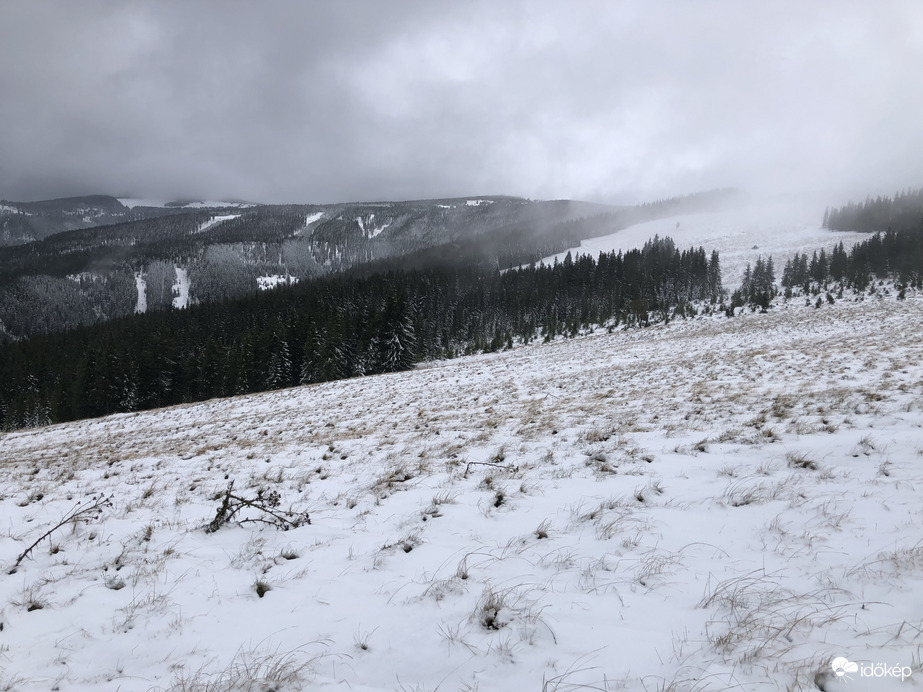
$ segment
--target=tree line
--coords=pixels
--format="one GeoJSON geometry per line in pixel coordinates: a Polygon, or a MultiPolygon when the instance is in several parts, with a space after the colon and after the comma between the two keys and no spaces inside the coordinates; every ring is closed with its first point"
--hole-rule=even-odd
{"type": "Polygon", "coordinates": [[[917,218],[908,217],[901,226],[891,228],[884,232],[876,232],[866,240],[858,242],[848,252],[841,241],[829,254],[823,250],[814,252],[810,258],[805,253],[797,254],[785,264],[780,284],[789,291],[799,288],[804,294],[828,287],[832,283],[858,291],[866,291],[875,280],[891,279],[895,282],[899,291],[912,287],[918,289],[923,288],[923,212],[917,218]]]}
{"type": "Polygon", "coordinates": [[[904,228],[918,223],[923,216],[923,189],[901,191],[896,193],[893,198],[879,196],[874,199],[870,197],[863,202],[850,202],[845,206],[825,209],[823,226],[832,230],[859,232],[870,232],[885,231],[889,228],[904,228]]]}
{"type": "Polygon", "coordinates": [[[516,343],[575,334],[594,325],[645,324],[653,318],[688,312],[693,301],[720,302],[722,295],[718,252],[707,255],[702,248],[679,251],[671,240],[657,238],[638,250],[573,258],[569,253],[562,262],[503,271],[449,264],[367,275],[335,275],[231,301],[138,315],[0,346],[0,428],[11,429],[349,377],[408,369],[420,361],[512,347],[516,343]]]}

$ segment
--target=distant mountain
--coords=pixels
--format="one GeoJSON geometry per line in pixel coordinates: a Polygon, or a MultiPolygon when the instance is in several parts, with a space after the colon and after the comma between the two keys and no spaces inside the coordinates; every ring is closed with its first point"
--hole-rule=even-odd
{"type": "Polygon", "coordinates": [[[98,195],[29,202],[0,201],[0,246],[18,245],[39,240],[58,233],[156,217],[177,213],[177,209],[167,208],[140,207],[130,208],[114,197],[98,195]]]}
{"type": "Polygon", "coordinates": [[[447,264],[480,265],[502,269],[536,261],[584,239],[612,233],[631,224],[684,210],[690,211],[726,200],[729,193],[720,191],[629,207],[616,207],[570,200],[537,201],[505,196],[490,196],[397,202],[371,202],[319,205],[250,205],[246,203],[184,201],[168,203],[97,196],[24,203],[3,202],[0,208],[0,231],[7,247],[0,249],[0,338],[16,339],[156,309],[219,301],[254,293],[258,290],[349,270],[370,273],[447,264]]]}

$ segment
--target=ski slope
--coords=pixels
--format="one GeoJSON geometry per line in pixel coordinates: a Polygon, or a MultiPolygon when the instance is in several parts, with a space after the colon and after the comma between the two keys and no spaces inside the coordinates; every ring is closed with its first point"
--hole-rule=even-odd
{"type": "MultiPolygon", "coordinates": [[[[923,295],[900,301],[880,291],[813,310],[799,300],[735,318],[707,317],[643,329],[601,334],[428,365],[415,370],[0,435],[0,565],[0,689],[27,690],[597,690],[914,689],[919,685],[923,622],[923,371],[919,322],[923,295]],[[311,523],[286,531],[252,522],[205,532],[229,483],[245,498],[278,491],[280,510],[308,511],[311,523]],[[95,498],[109,498],[100,511],[53,530],[67,513],[95,498]],[[844,684],[831,664],[844,658],[857,665],[844,684]],[[862,677],[882,662],[905,677],[862,677]],[[34,543],[12,575],[9,567],[34,543]]],[[[266,517],[251,508],[241,518],[266,517]]]]}

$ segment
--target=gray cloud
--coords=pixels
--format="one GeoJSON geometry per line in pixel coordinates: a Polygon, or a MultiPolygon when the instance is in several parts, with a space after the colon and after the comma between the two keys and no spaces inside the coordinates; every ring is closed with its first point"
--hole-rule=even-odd
{"type": "Polygon", "coordinates": [[[923,7],[917,2],[691,2],[490,0],[469,2],[350,0],[323,2],[170,1],[154,2],[7,0],[0,8],[0,197],[23,199],[100,192],[153,196],[237,197],[265,201],[331,201],[503,193],[539,198],[646,199],[728,185],[771,191],[863,195],[923,184],[923,146],[918,123],[923,107],[923,86],[916,73],[923,62],[923,7]]]}

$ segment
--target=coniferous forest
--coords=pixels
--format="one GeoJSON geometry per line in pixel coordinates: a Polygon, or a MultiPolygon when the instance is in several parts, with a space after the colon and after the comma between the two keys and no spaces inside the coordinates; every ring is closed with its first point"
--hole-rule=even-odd
{"type": "Polygon", "coordinates": [[[830,210],[825,215],[825,225],[834,230],[852,230],[874,232],[869,238],[856,244],[848,252],[841,241],[829,254],[823,251],[813,253],[811,258],[799,253],[785,264],[781,282],[784,288],[800,288],[806,293],[814,286],[825,286],[831,282],[836,282],[859,291],[867,289],[874,279],[892,278],[899,287],[923,288],[923,190],[897,194],[894,199],[881,198],[830,210]]]}
{"type": "Polygon", "coordinates": [[[863,232],[882,232],[890,228],[906,228],[919,224],[923,214],[923,189],[901,191],[896,193],[893,198],[880,196],[873,199],[870,197],[859,203],[851,202],[840,208],[829,208],[825,211],[823,226],[832,230],[863,232]]]}
{"type": "Polygon", "coordinates": [[[366,273],[428,266],[448,259],[466,266],[475,264],[504,269],[525,265],[579,244],[584,239],[607,235],[632,224],[677,213],[692,212],[733,198],[733,191],[718,190],[632,206],[609,206],[568,200],[536,201],[510,197],[316,205],[251,205],[203,208],[124,207],[116,198],[98,197],[54,200],[38,203],[0,202],[0,343],[90,325],[140,312],[167,308],[178,297],[180,306],[243,298],[278,282],[291,283],[344,272],[364,265],[366,273]]]}
{"type": "Polygon", "coordinates": [[[573,259],[569,254],[562,263],[502,271],[445,264],[416,269],[327,277],[232,301],[149,313],[6,344],[0,353],[0,427],[10,429],[323,381],[406,369],[423,360],[512,347],[516,343],[573,334],[592,325],[646,324],[654,314],[684,313],[690,301],[720,301],[722,293],[718,252],[708,257],[703,249],[679,251],[670,239],[655,239],[640,250],[573,259]]]}
{"type": "MultiPolygon", "coordinates": [[[[680,251],[669,238],[656,238],[637,251],[565,258],[555,264],[504,269],[536,252],[535,241],[526,242],[513,233],[505,238],[506,246],[455,242],[370,261],[267,292],[227,293],[227,266],[217,249],[207,248],[199,272],[202,277],[213,262],[216,276],[214,294],[180,310],[171,308],[173,263],[151,257],[146,270],[150,311],[132,316],[130,303],[114,304],[110,313],[125,316],[64,331],[30,322],[33,337],[0,344],[0,428],[5,430],[324,381],[407,369],[422,361],[507,348],[534,340],[576,335],[587,328],[644,325],[713,308],[732,316],[741,305],[766,310],[777,294],[774,259],[760,257],[752,268],[748,264],[740,287],[725,305],[718,251],[708,256],[702,248],[680,251]]],[[[829,253],[797,254],[785,263],[780,279],[786,296],[816,294],[818,306],[844,290],[869,291],[876,280],[893,279],[901,299],[907,287],[923,288],[923,210],[915,206],[923,196],[918,192],[827,210],[824,221],[832,228],[864,228],[874,216],[875,233],[847,250],[841,242],[829,253]]],[[[142,228],[163,227],[182,241],[203,216],[157,218],[142,228]]],[[[72,243],[100,230],[88,229],[51,237],[50,243],[72,243]]],[[[35,262],[31,249],[8,251],[5,264],[35,262]]],[[[289,209],[260,212],[275,229],[289,209]]],[[[236,223],[228,222],[220,231],[223,241],[235,241],[236,223]]],[[[129,285],[135,277],[126,272],[105,279],[129,285]]],[[[76,285],[85,293],[97,290],[96,279],[76,285]]],[[[585,233],[589,227],[584,220],[575,226],[574,233],[585,233]]],[[[303,210],[298,209],[287,223],[298,224],[303,210]]],[[[207,291],[212,284],[202,279],[198,291],[207,291]]],[[[128,290],[101,295],[131,295],[128,290]]],[[[59,261],[71,261],[71,250],[59,261]]]]}

